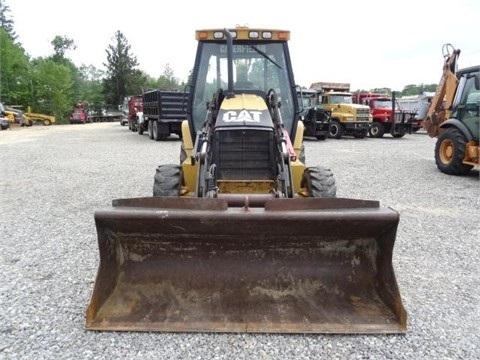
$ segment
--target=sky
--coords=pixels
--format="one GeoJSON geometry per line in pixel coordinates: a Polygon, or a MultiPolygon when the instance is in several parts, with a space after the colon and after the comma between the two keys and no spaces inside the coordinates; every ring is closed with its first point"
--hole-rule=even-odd
{"type": "Polygon", "coordinates": [[[401,0],[397,2],[381,0],[284,1],[280,2],[243,0],[238,2],[205,0],[188,2],[152,0],[84,0],[80,1],[56,0],[3,0],[10,10],[7,16],[14,21],[14,30],[27,54],[32,57],[45,57],[53,54],[52,40],[58,35],[72,39],[78,48],[64,54],[78,66],[91,65],[103,70],[108,46],[113,43],[117,29],[123,33],[131,47],[131,54],[137,58],[139,69],[156,78],[163,74],[167,65],[172,69],[175,77],[185,82],[194,62],[196,47],[195,30],[209,28],[233,28],[238,25],[253,27],[291,30],[289,46],[296,84],[308,88],[314,82],[338,82],[349,83],[352,90],[361,89],[388,88],[398,91],[411,84],[437,84],[442,74],[443,63],[442,46],[448,42],[461,51],[458,63],[460,68],[480,64],[480,43],[478,33],[478,24],[480,20],[480,1],[476,0],[401,0]]]}

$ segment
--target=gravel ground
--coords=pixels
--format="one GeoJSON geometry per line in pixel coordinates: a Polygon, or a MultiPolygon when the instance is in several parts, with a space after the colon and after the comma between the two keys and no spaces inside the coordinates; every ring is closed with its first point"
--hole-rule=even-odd
{"type": "Polygon", "coordinates": [[[0,358],[11,359],[360,359],[480,359],[479,233],[479,172],[474,170],[466,177],[447,176],[436,170],[433,157],[434,140],[423,133],[408,135],[401,139],[386,138],[378,139],[305,140],[307,165],[324,165],[332,169],[337,181],[339,197],[373,199],[400,212],[400,221],[393,259],[398,284],[408,315],[408,332],[404,335],[314,335],[91,332],[84,330],[86,308],[90,299],[98,264],[97,238],[93,215],[95,209],[109,206],[114,198],[151,196],[155,167],[162,163],[177,163],[181,142],[173,138],[165,142],[156,142],[134,133],[116,123],[97,123],[82,125],[58,125],[47,127],[15,128],[0,132],[0,210],[1,250],[0,257],[0,358]]]}

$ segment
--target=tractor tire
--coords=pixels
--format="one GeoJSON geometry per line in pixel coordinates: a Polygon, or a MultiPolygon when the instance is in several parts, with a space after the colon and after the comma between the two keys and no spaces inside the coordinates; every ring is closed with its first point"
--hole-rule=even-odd
{"type": "Polygon", "coordinates": [[[376,121],[372,123],[369,130],[369,136],[373,138],[381,138],[383,137],[385,132],[385,128],[383,124],[380,122],[376,121]]]}
{"type": "Polygon", "coordinates": [[[318,166],[312,167],[307,167],[304,171],[301,182],[301,187],[307,189],[310,197],[323,198],[336,198],[336,183],[332,171],[328,169],[318,166]]]}
{"type": "Polygon", "coordinates": [[[401,138],[405,136],[405,133],[400,133],[398,134],[391,135],[394,137],[392,138],[401,138]]]}
{"type": "Polygon", "coordinates": [[[143,124],[140,124],[139,122],[137,129],[137,131],[139,135],[143,135],[144,131],[143,124]]]}
{"type": "Polygon", "coordinates": [[[341,138],[344,132],[344,130],[343,126],[340,122],[336,120],[332,120],[332,121],[329,128],[329,136],[330,138],[339,139],[341,138]]]}
{"type": "Polygon", "coordinates": [[[466,146],[466,137],[456,128],[448,128],[439,135],[435,147],[435,161],[438,169],[445,174],[454,175],[466,175],[474,166],[462,164],[465,156],[466,146]]]}
{"type": "Polygon", "coordinates": [[[160,197],[178,197],[180,192],[182,178],[181,165],[168,164],[166,165],[161,165],[157,167],[155,177],[154,175],[153,196],[160,197]]]}

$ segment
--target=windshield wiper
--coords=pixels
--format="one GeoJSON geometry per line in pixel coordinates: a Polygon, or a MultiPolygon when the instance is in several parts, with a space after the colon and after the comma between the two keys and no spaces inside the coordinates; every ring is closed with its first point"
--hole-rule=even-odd
{"type": "Polygon", "coordinates": [[[280,69],[281,69],[281,66],[278,64],[265,53],[259,49],[254,45],[250,44],[248,44],[249,47],[253,49],[260,54],[269,61],[280,69]]]}

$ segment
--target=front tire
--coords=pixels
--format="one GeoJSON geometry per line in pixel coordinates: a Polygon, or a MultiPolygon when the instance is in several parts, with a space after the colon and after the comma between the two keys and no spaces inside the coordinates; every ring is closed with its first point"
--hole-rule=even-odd
{"type": "Polygon", "coordinates": [[[445,174],[454,175],[466,175],[474,166],[462,164],[465,157],[466,145],[466,137],[456,128],[448,128],[439,135],[435,147],[435,161],[438,169],[445,174]]]}
{"type": "Polygon", "coordinates": [[[344,130],[342,124],[340,124],[340,122],[336,120],[332,120],[332,121],[329,128],[329,136],[330,138],[339,139],[342,137],[344,130]]]}
{"type": "Polygon", "coordinates": [[[182,177],[181,166],[172,164],[165,165],[161,165],[157,167],[155,177],[154,175],[153,196],[162,197],[178,197],[180,193],[182,177]]]}
{"type": "Polygon", "coordinates": [[[332,171],[328,169],[318,166],[313,167],[307,167],[304,171],[301,182],[301,187],[307,189],[308,195],[309,197],[324,198],[336,198],[336,183],[332,171]]]}
{"type": "Polygon", "coordinates": [[[375,138],[382,138],[385,132],[385,128],[383,124],[380,122],[376,121],[372,123],[370,127],[369,132],[370,137],[375,138]]]}

